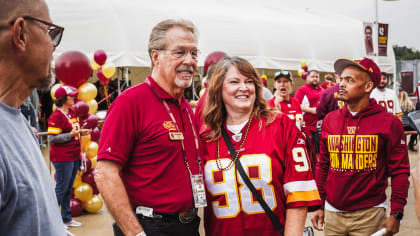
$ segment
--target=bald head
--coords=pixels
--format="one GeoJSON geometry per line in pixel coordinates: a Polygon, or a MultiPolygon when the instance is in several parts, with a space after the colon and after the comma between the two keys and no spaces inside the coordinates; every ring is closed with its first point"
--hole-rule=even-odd
{"type": "Polygon", "coordinates": [[[0,0],[0,21],[3,25],[4,23],[2,22],[9,22],[13,20],[18,17],[23,16],[29,15],[32,16],[36,16],[40,14],[44,11],[46,4],[44,0],[0,0]]]}

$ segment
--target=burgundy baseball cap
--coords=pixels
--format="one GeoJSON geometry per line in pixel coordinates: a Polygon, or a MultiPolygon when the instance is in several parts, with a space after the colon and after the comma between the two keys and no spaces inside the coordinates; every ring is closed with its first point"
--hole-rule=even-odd
{"type": "Polygon", "coordinates": [[[354,60],[342,58],[335,61],[334,66],[335,71],[341,76],[342,73],[345,68],[352,65],[368,73],[374,83],[375,87],[379,85],[381,78],[381,72],[379,68],[376,63],[372,60],[368,58],[364,58],[360,60],[354,60]]]}
{"type": "Polygon", "coordinates": [[[68,95],[69,96],[76,96],[78,93],[77,89],[71,86],[65,85],[63,85],[55,91],[54,95],[57,99],[58,98],[68,95]]]}

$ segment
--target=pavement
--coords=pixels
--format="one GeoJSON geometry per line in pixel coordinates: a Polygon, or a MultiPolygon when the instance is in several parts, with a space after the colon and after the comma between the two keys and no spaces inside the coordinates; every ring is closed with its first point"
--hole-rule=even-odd
{"type": "MultiPolygon", "coordinates": [[[[74,227],[68,228],[70,232],[77,236],[113,236],[113,232],[112,227],[113,219],[105,205],[102,210],[95,214],[87,213],[73,219],[83,223],[81,227],[74,227]]],[[[410,184],[409,192],[407,204],[405,207],[404,217],[402,223],[400,227],[400,232],[396,235],[405,236],[411,236],[420,235],[420,224],[416,216],[415,211],[415,201],[413,192],[414,190],[412,185],[410,184]]],[[[409,151],[410,164],[412,168],[417,165],[418,159],[418,152],[409,151]]],[[[306,226],[311,226],[310,220],[311,214],[309,212],[306,223],[306,226]]],[[[204,229],[201,221],[200,230],[201,235],[204,235],[204,229]]],[[[315,236],[319,236],[323,235],[323,233],[315,230],[315,236]]],[[[390,191],[390,186],[387,190],[388,201],[389,201],[390,191]]],[[[198,212],[202,219],[203,212],[202,210],[198,212]]],[[[410,178],[410,183],[412,182],[411,176],[410,178]]]]}

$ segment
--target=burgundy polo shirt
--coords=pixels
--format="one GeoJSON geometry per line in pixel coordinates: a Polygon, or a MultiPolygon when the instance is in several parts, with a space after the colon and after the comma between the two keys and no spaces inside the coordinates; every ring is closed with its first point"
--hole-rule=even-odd
{"type": "Polygon", "coordinates": [[[133,207],[139,205],[153,208],[157,212],[169,213],[182,211],[194,207],[190,178],[184,160],[181,141],[174,141],[169,139],[169,132],[176,132],[175,126],[162,102],[158,98],[151,88],[162,98],[166,101],[175,118],[176,122],[184,137],[184,143],[187,160],[193,174],[198,174],[198,165],[196,159],[196,152],[194,136],[189,117],[190,114],[195,130],[197,128],[190,105],[183,97],[181,103],[166,92],[149,76],[150,85],[145,82],[124,91],[112,104],[108,112],[103,128],[99,147],[98,160],[105,159],[114,161],[122,165],[121,177],[126,189],[130,201],[133,207]]]}

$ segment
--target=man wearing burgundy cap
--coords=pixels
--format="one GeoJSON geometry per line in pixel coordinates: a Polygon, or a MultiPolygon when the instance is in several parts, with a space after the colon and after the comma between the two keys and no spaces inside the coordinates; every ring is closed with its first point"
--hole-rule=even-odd
{"type": "Polygon", "coordinates": [[[152,73],[145,82],[126,90],[112,104],[108,112],[103,128],[99,146],[98,159],[95,175],[96,184],[116,222],[113,226],[115,235],[139,236],[150,235],[177,235],[194,236],[199,235],[198,227],[200,220],[197,215],[197,207],[203,207],[206,203],[202,175],[199,134],[191,108],[183,95],[184,89],[190,86],[196,69],[199,50],[197,48],[198,32],[193,23],[186,20],[164,20],[153,28],[149,41],[149,53],[152,63],[152,73]]]}
{"type": "Polygon", "coordinates": [[[380,71],[377,65],[371,59],[365,58],[361,60],[338,59],[333,66],[341,78],[339,93],[340,97],[346,102],[343,108],[329,113],[325,118],[322,125],[320,158],[317,164],[316,181],[325,209],[316,211],[311,220],[316,229],[321,230],[325,220],[325,235],[368,235],[385,228],[385,235],[391,235],[398,232],[406,202],[409,184],[409,166],[408,155],[403,128],[398,118],[387,112],[382,107],[369,97],[374,87],[380,83],[380,71]],[[389,217],[384,216],[387,205],[385,191],[388,185],[387,178],[391,178],[391,208],[389,217]]]}
{"type": "Polygon", "coordinates": [[[48,90],[52,84],[51,67],[52,55],[55,48],[59,44],[64,28],[52,24],[47,4],[44,0],[22,0],[18,1],[0,0],[0,115],[1,119],[0,134],[0,235],[64,236],[65,232],[54,190],[54,185],[35,136],[28,122],[18,109],[19,107],[35,88],[42,90],[48,90]]]}

